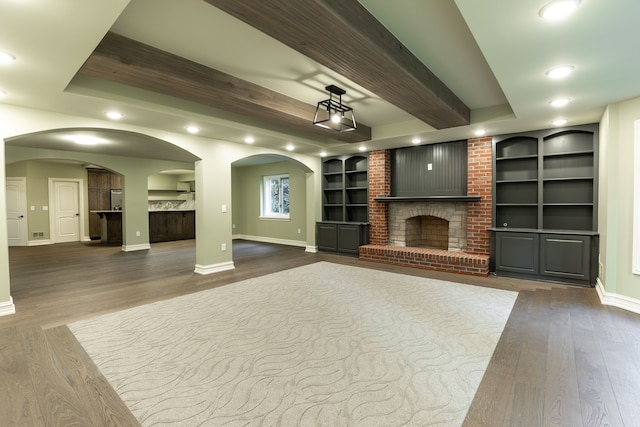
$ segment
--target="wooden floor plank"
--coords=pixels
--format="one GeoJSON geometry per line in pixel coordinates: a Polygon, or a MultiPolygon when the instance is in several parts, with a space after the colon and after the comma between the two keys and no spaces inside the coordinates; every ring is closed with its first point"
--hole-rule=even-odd
{"type": "Polygon", "coordinates": [[[0,412],[2,418],[1,422],[8,426],[45,426],[44,420],[37,405],[35,391],[29,373],[20,335],[16,327],[0,328],[0,397],[0,412]]]}
{"type": "Polygon", "coordinates": [[[571,329],[571,316],[568,308],[570,303],[566,289],[553,289],[549,313],[550,319],[547,353],[546,357],[547,361],[545,376],[545,397],[543,421],[542,425],[553,427],[573,426],[578,427],[583,426],[580,406],[573,340],[571,329]]]}
{"type": "Polygon", "coordinates": [[[514,395],[508,416],[505,421],[505,425],[542,425],[542,420],[544,409],[545,369],[546,369],[549,326],[549,313],[550,295],[548,290],[538,290],[532,293],[528,322],[522,326],[523,347],[514,376],[514,395]]]}
{"type": "Polygon", "coordinates": [[[23,331],[23,341],[26,348],[25,354],[29,369],[29,373],[34,385],[36,399],[46,426],[76,426],[80,427],[90,425],[89,416],[85,411],[85,406],[82,399],[78,397],[74,390],[74,386],[65,369],[64,365],[60,364],[56,355],[51,349],[43,331],[35,328],[23,331]]]}

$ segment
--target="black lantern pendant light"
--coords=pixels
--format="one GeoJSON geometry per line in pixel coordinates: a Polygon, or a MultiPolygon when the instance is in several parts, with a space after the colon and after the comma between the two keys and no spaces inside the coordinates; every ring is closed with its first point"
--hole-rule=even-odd
{"type": "Polygon", "coordinates": [[[334,85],[330,85],[325,88],[330,94],[329,99],[318,102],[314,117],[313,124],[326,128],[335,130],[341,132],[354,131],[357,127],[353,109],[342,103],[341,97],[346,93],[346,91],[334,85]],[[335,95],[339,98],[336,100],[332,97],[335,95]]]}

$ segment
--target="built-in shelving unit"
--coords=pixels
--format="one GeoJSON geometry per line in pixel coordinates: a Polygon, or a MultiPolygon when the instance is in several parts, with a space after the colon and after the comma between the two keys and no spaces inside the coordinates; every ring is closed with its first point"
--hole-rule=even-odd
{"type": "Polygon", "coordinates": [[[368,158],[362,154],[328,159],[323,162],[323,220],[328,221],[353,222],[368,222],[368,158]]]}
{"type": "Polygon", "coordinates": [[[511,272],[558,278],[581,284],[595,280],[593,252],[597,252],[597,125],[587,125],[562,129],[555,129],[494,138],[494,222],[492,230],[494,234],[493,249],[496,272],[511,272]],[[543,265],[555,265],[552,270],[544,270],[543,265]],[[570,258],[577,253],[582,254],[580,258],[570,258]],[[564,271],[561,262],[562,258],[566,260],[564,271]]]}
{"type": "Polygon", "coordinates": [[[359,245],[368,243],[368,159],[366,155],[359,154],[325,159],[322,168],[322,199],[323,221],[317,224],[317,239],[319,249],[323,250],[357,254],[359,245]]]}

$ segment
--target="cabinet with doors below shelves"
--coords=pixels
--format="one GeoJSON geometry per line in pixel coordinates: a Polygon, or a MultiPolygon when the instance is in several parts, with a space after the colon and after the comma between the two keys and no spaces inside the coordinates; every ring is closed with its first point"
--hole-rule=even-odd
{"type": "Polygon", "coordinates": [[[368,233],[369,229],[368,218],[368,159],[366,155],[360,154],[324,159],[322,166],[322,209],[323,221],[316,223],[316,234],[319,250],[343,253],[357,254],[359,245],[367,244],[369,240],[368,233]]]}
{"type": "Polygon", "coordinates": [[[532,278],[547,280],[555,279],[578,284],[594,284],[593,266],[597,263],[597,125],[587,125],[561,129],[547,130],[494,138],[494,223],[492,229],[492,267],[497,274],[514,275],[528,275],[532,278]],[[566,274],[562,274],[561,263],[550,270],[541,265],[545,261],[566,262],[566,274]],[[521,263],[533,263],[527,268],[512,267],[521,263]],[[576,259],[580,259],[582,273],[576,273],[578,263],[576,259]],[[575,258],[578,251],[586,257],[575,258]],[[547,239],[549,232],[555,237],[547,239]],[[531,255],[533,250],[536,255],[534,259],[531,255]],[[558,238],[564,234],[567,239],[558,238]]]}

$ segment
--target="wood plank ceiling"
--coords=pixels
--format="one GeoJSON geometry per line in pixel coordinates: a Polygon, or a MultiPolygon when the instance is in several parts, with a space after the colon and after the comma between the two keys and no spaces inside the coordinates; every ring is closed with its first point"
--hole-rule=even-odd
{"type": "MultiPolygon", "coordinates": [[[[469,125],[470,109],[356,0],[297,0],[294,7],[289,0],[272,0],[268,2],[248,0],[204,0],[329,68],[437,129],[469,125]]],[[[108,33],[79,71],[79,73],[137,87],[258,119],[289,130],[351,143],[371,140],[371,128],[359,122],[356,131],[339,132],[315,126],[311,123],[316,107],[241,79],[114,33],[108,33]]]]}

